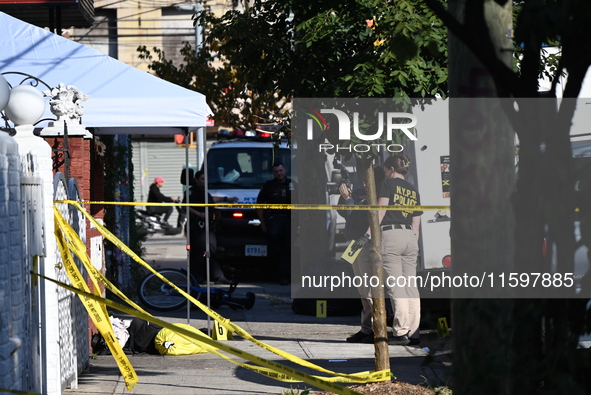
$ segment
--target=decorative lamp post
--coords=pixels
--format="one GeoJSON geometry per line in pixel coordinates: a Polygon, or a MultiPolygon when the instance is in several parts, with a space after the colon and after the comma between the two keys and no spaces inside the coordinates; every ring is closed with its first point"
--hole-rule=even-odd
{"type": "Polygon", "coordinates": [[[66,86],[61,82],[57,88],[52,88],[39,78],[20,72],[6,72],[0,75],[0,111],[5,122],[3,130],[16,137],[21,138],[29,137],[39,138],[34,133],[35,125],[39,123],[45,111],[46,102],[45,98],[49,97],[50,110],[56,118],[43,120],[48,121],[48,126],[42,129],[39,136],[46,138],[51,137],[63,137],[63,143],[61,147],[55,147],[52,169],[56,170],[64,163],[65,177],[69,181],[70,175],[69,135],[80,136],[87,138],[93,137],[80,122],[83,111],[82,103],[90,97],[73,86],[66,86]],[[8,81],[13,81],[15,76],[22,78],[16,86],[11,85],[3,76],[10,77],[8,81]],[[48,88],[42,92],[37,88],[42,85],[48,88]],[[14,127],[10,125],[9,120],[13,123],[14,127]]]}
{"type": "Polygon", "coordinates": [[[38,78],[21,72],[4,72],[0,77],[0,111],[4,113],[1,115],[5,122],[5,126],[3,129],[13,135],[20,132],[21,137],[28,135],[33,136],[34,125],[39,122],[45,111],[46,106],[43,94],[37,87],[41,84],[49,88],[47,84],[38,78]],[[10,126],[9,121],[13,121],[14,127],[10,126]],[[18,83],[14,84],[15,78],[20,80],[18,83]]]}
{"type": "Polygon", "coordinates": [[[31,85],[20,85],[13,88],[10,92],[10,98],[4,110],[8,118],[13,122],[18,133],[23,126],[32,132],[34,128],[34,124],[40,120],[45,111],[45,101],[41,92],[31,85]]]}

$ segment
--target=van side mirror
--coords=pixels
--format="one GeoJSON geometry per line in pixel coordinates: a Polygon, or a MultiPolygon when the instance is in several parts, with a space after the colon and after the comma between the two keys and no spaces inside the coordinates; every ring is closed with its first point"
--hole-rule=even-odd
{"type": "Polygon", "coordinates": [[[192,182],[194,177],[194,173],[193,169],[188,168],[189,174],[189,184],[186,184],[186,173],[187,169],[185,168],[184,170],[183,168],[180,177],[180,181],[181,185],[185,185],[192,186],[192,182]]]}

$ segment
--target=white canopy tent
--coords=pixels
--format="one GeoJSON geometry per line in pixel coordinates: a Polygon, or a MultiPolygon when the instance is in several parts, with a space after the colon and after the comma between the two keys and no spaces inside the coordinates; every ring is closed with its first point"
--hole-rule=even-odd
{"type": "MultiPolygon", "coordinates": [[[[204,142],[200,146],[200,156],[204,157],[205,137],[204,129],[207,119],[212,113],[204,95],[168,82],[119,61],[95,50],[0,12],[0,74],[10,72],[24,73],[40,79],[52,88],[57,87],[61,84],[74,86],[90,97],[83,103],[84,113],[81,123],[87,128],[91,128],[94,134],[185,134],[199,127],[204,142]]],[[[4,74],[5,79],[15,87],[25,78],[16,74],[4,74]]],[[[43,118],[56,119],[47,107],[43,118]]],[[[35,126],[40,129],[46,127],[49,121],[42,121],[35,126]]],[[[188,148],[185,152],[187,168],[189,163],[188,148]]],[[[190,320],[190,304],[187,308],[187,319],[190,320]]],[[[186,235],[188,245],[190,232],[189,228],[186,235]]],[[[189,256],[187,256],[187,269],[189,269],[189,256]]],[[[48,89],[39,85],[41,91],[48,89]]]]}
{"type": "MultiPolygon", "coordinates": [[[[74,86],[90,97],[84,104],[84,114],[81,120],[85,127],[94,128],[95,134],[157,134],[178,133],[206,125],[206,118],[212,114],[203,94],[170,83],[119,61],[95,50],[22,21],[0,12],[0,73],[9,72],[22,72],[41,79],[53,88],[61,83],[74,86]]],[[[48,108],[43,118],[55,118],[48,108]]],[[[7,80],[12,83],[17,77],[7,76],[7,80]]]]}

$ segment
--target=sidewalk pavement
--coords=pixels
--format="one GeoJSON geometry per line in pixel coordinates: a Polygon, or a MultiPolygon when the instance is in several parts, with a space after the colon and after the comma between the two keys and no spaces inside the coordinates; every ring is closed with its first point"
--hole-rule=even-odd
{"type": "MultiPolygon", "coordinates": [[[[370,344],[352,344],[345,341],[346,337],[359,330],[359,316],[318,318],[313,316],[296,315],[291,309],[290,288],[270,282],[249,281],[240,283],[235,293],[239,294],[251,291],[257,295],[253,309],[234,311],[224,305],[216,311],[261,341],[332,371],[343,373],[352,373],[374,370],[374,346],[370,344]]],[[[210,354],[199,354],[184,356],[167,356],[143,354],[127,355],[139,378],[139,382],[131,392],[126,391],[125,384],[113,357],[109,355],[100,355],[90,361],[90,367],[79,377],[78,388],[65,390],[65,394],[165,394],[169,395],[202,394],[279,394],[291,388],[303,390],[322,391],[305,383],[287,383],[268,378],[210,354]]],[[[451,337],[437,338],[434,332],[436,321],[428,331],[423,328],[420,346],[389,346],[391,372],[400,380],[413,384],[424,384],[434,386],[449,384],[451,337]]],[[[144,244],[146,248],[145,260],[153,266],[166,267],[186,267],[185,240],[179,236],[153,236],[144,244]]],[[[152,312],[156,317],[171,323],[188,323],[197,328],[213,327],[213,322],[198,309],[191,309],[188,322],[186,307],[172,312],[152,312]]],[[[326,376],[322,373],[298,366],[239,337],[227,341],[233,347],[313,375],[326,376]]],[[[125,318],[122,312],[112,311],[112,316],[125,318]]],[[[230,355],[234,359],[244,363],[248,361],[230,355]]]]}

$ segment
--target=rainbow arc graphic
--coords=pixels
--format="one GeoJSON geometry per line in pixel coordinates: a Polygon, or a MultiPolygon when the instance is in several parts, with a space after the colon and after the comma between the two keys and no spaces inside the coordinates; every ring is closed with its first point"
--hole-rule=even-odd
{"type": "Polygon", "coordinates": [[[324,117],[317,111],[313,109],[309,108],[304,108],[305,114],[307,115],[315,121],[318,126],[319,126],[320,130],[325,131],[329,129],[329,126],[324,117]]]}

